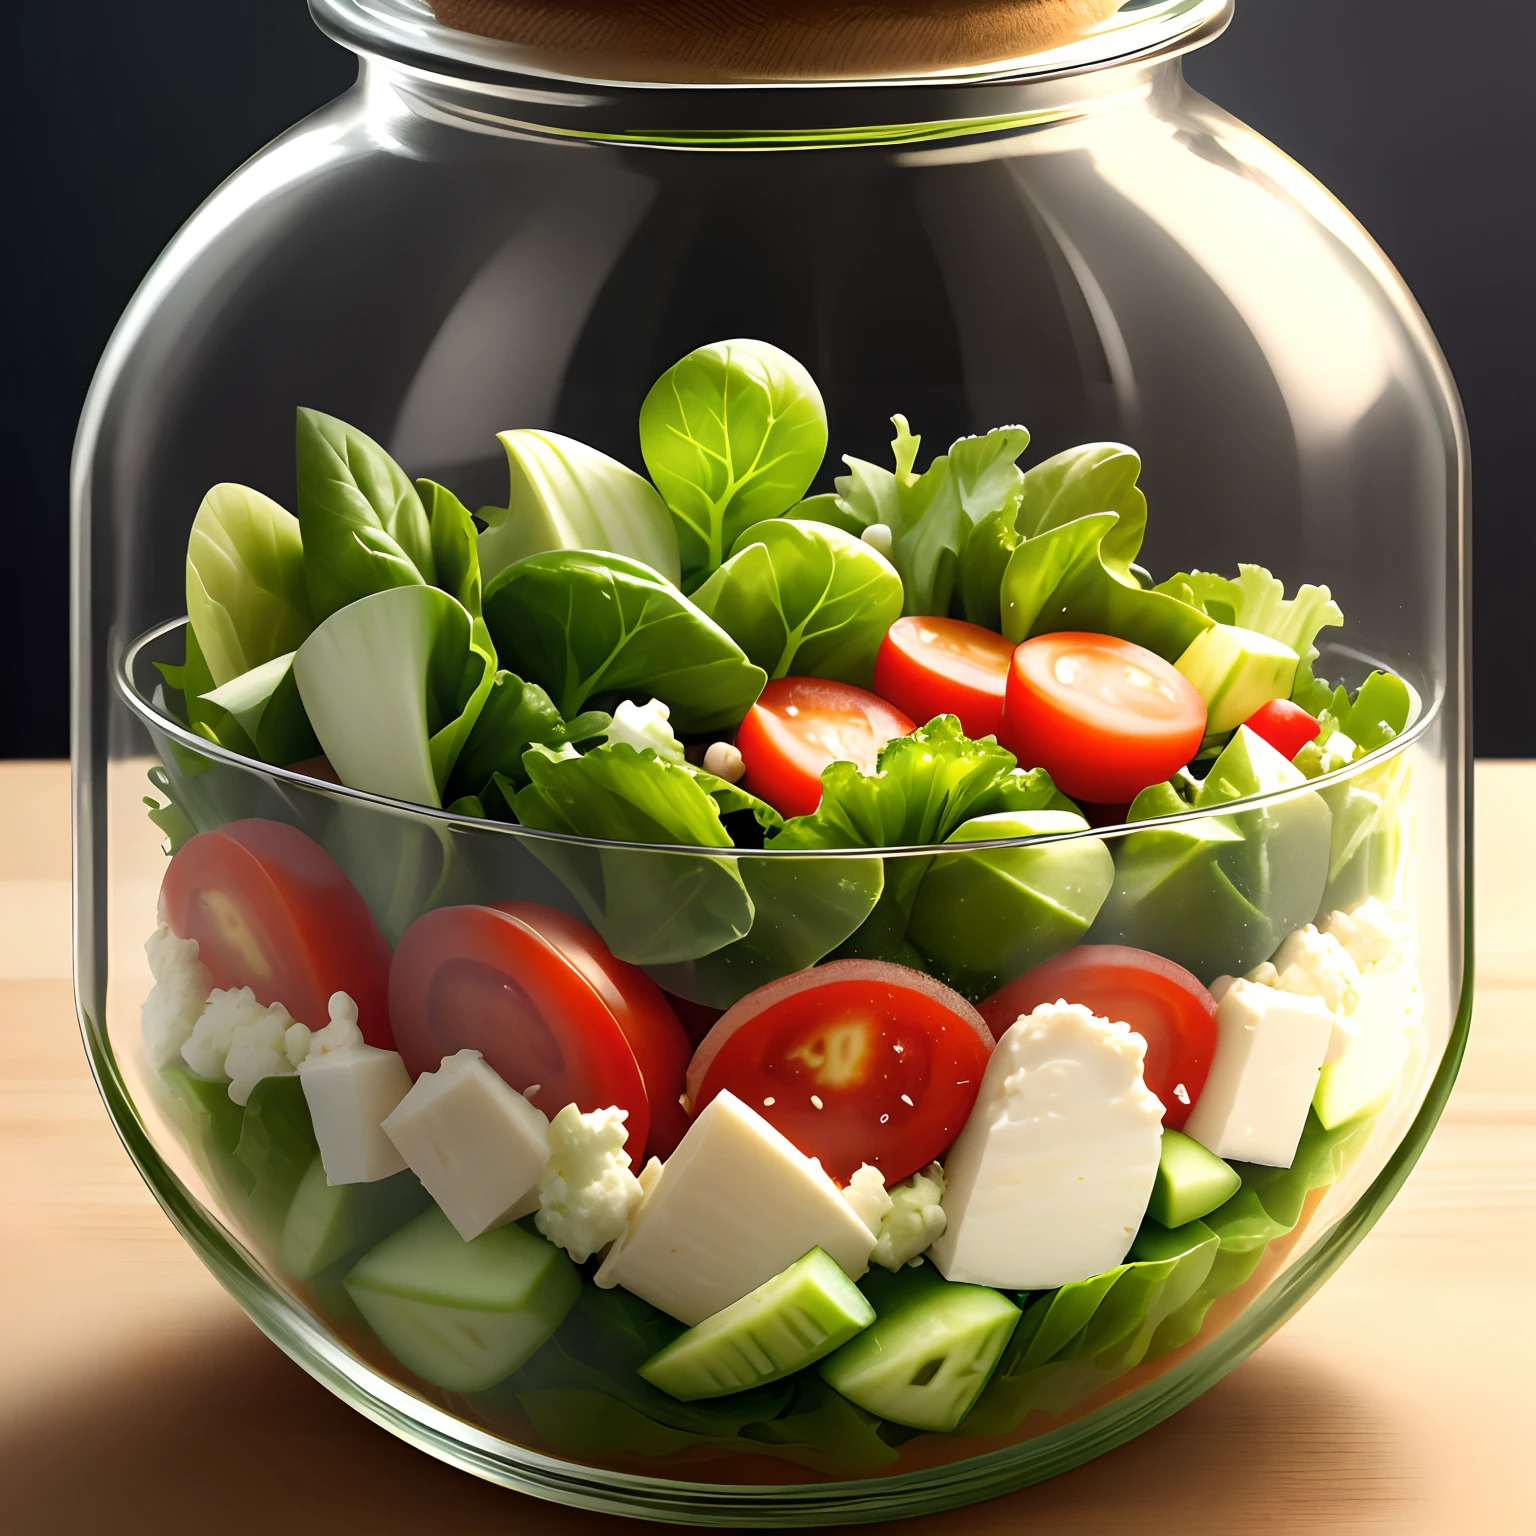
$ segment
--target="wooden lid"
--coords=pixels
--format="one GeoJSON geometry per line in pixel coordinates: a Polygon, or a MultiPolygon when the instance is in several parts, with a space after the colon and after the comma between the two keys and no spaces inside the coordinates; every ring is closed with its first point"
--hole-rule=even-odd
{"type": "Polygon", "coordinates": [[[504,41],[522,50],[529,68],[578,77],[677,83],[728,83],[870,79],[926,74],[1003,62],[1067,43],[1115,13],[1122,0],[431,0],[438,19],[447,26],[504,41]]]}

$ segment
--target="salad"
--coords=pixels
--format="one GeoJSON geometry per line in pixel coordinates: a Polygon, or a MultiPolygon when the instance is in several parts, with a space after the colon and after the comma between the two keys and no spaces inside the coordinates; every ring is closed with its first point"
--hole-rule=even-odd
{"type": "Polygon", "coordinates": [[[959,440],[919,470],[920,440],[898,415],[889,467],[850,458],[833,491],[808,495],[828,453],[827,413],[807,370],[765,342],[702,346],[664,373],[639,409],[645,475],[550,431],[508,430],[509,502],[472,513],[448,488],[405,473],[361,431],[310,409],[297,414],[297,516],[253,488],[216,485],[198,509],[188,546],[185,659],[162,667],[159,715],[174,722],[150,810],[171,839],[141,1026],[145,1054],[205,1177],[270,1260],[356,1347],[506,1433],[581,1459],[765,1455],[836,1477],[887,1469],[920,1434],[967,1444],[1070,1411],[1189,1342],[1262,1279],[1266,1250],[1295,1232],[1392,1096],[1419,1042],[1422,1006],[1400,882],[1412,688],[1383,669],[1348,690],[1315,677],[1317,635],[1344,620],[1327,587],[1285,588],[1262,567],[1154,578],[1138,564],[1148,514],[1133,450],[1096,442],[1020,467],[1030,434],[1015,425],[959,440]],[[218,803],[198,782],[231,753],[382,798],[298,826],[218,803]],[[516,863],[464,854],[491,823],[515,824],[516,863]]]}

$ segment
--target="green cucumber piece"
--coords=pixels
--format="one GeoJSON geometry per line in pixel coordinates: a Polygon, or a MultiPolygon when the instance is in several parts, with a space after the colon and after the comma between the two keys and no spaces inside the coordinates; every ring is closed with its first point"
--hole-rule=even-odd
{"type": "Polygon", "coordinates": [[[409,1169],[372,1183],[329,1186],[320,1157],[316,1154],[303,1175],[287,1213],[278,1244],[278,1266],[293,1279],[309,1281],[350,1254],[373,1246],[423,1209],[431,1199],[409,1169]]]}
{"type": "Polygon", "coordinates": [[[1193,1139],[1176,1130],[1165,1129],[1162,1138],[1159,1167],[1146,1213],[1162,1226],[1173,1229],[1210,1214],[1241,1188],[1241,1178],[1235,1169],[1193,1139]]]}
{"type": "Polygon", "coordinates": [[[367,1253],[346,1277],[345,1288],[376,1335],[399,1362],[431,1384],[456,1392],[483,1391],[505,1379],[547,1341],[574,1303],[582,1287],[580,1273],[562,1250],[517,1226],[500,1227],[465,1243],[439,1208],[433,1206],[367,1253]]]}
{"type": "Polygon", "coordinates": [[[1250,718],[1258,709],[1271,700],[1290,698],[1299,661],[1297,653],[1282,641],[1245,628],[1218,623],[1197,636],[1175,664],[1177,670],[1198,690],[1207,707],[1206,740],[1229,733],[1250,718]]]}
{"type": "Polygon", "coordinates": [[[744,1297],[685,1332],[641,1365],[638,1375],[682,1402],[730,1395],[778,1380],[818,1361],[846,1343],[875,1320],[875,1310],[836,1262],[820,1248],[816,1248],[744,1297]]]}
{"type": "Polygon", "coordinates": [[[891,1275],[883,1271],[869,1277],[864,1287],[877,1312],[876,1322],[821,1363],[819,1373],[829,1385],[858,1406],[885,1419],[917,1429],[946,1432],[956,1428],[986,1386],[1021,1316],[1019,1308],[997,1291],[982,1286],[945,1282],[930,1264],[891,1275]]]}

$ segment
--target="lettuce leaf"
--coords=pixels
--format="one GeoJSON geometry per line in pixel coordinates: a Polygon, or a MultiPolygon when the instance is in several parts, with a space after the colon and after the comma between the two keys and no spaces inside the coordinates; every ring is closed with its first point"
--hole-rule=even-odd
{"type": "Polygon", "coordinates": [[[1301,585],[1292,599],[1285,599],[1283,583],[1262,566],[1240,563],[1238,578],[1232,579],[1198,571],[1177,574],[1155,588],[1201,608],[1216,621],[1251,630],[1284,642],[1307,664],[1317,658],[1316,637],[1323,627],[1343,625],[1343,614],[1326,586],[1301,585]]]}
{"type": "Polygon", "coordinates": [[[905,416],[892,417],[897,434],[892,443],[895,471],[845,456],[849,473],[835,480],[839,504],[846,517],[863,528],[879,522],[891,528],[893,541],[890,559],[903,580],[905,614],[944,614],[949,611],[964,551],[974,528],[990,515],[1018,505],[1025,477],[1015,463],[1029,443],[1029,432],[1021,426],[1005,426],[983,435],[959,439],[919,476],[913,470],[921,438],[912,434],[905,416]]]}

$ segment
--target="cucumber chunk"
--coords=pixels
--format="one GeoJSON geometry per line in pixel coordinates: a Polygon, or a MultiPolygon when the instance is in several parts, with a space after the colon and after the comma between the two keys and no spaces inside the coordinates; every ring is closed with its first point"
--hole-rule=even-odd
{"type": "Polygon", "coordinates": [[[283,1272],[298,1280],[308,1281],[351,1253],[373,1246],[423,1209],[430,1201],[416,1176],[408,1170],[372,1183],[332,1186],[327,1183],[322,1160],[317,1154],[307,1168],[291,1203],[278,1242],[278,1263],[283,1272]]]}
{"type": "Polygon", "coordinates": [[[515,1225],[497,1228],[465,1243],[439,1208],[433,1206],[367,1253],[346,1277],[345,1288],[381,1342],[406,1367],[430,1383],[455,1392],[483,1391],[505,1379],[549,1338],[574,1303],[581,1288],[581,1275],[562,1250],[515,1225]]]}
{"type": "Polygon", "coordinates": [[[885,1419],[917,1429],[946,1432],[956,1428],[988,1382],[1020,1318],[1020,1309],[995,1289],[944,1281],[930,1264],[894,1274],[872,1273],[863,1286],[878,1313],[875,1323],[822,1362],[818,1371],[827,1383],[858,1406],[885,1419]]]}
{"type": "Polygon", "coordinates": [[[1146,1213],[1165,1228],[1181,1227],[1214,1211],[1238,1191],[1241,1185],[1240,1175],[1229,1164],[1183,1133],[1165,1128],[1162,1138],[1159,1167],[1146,1213]]]}
{"type": "Polygon", "coordinates": [[[837,1263],[817,1247],[772,1279],[679,1336],[638,1368],[640,1376],[678,1400],[691,1401],[728,1395],[772,1382],[812,1364],[843,1345],[876,1320],[874,1309],[837,1263]]]}

